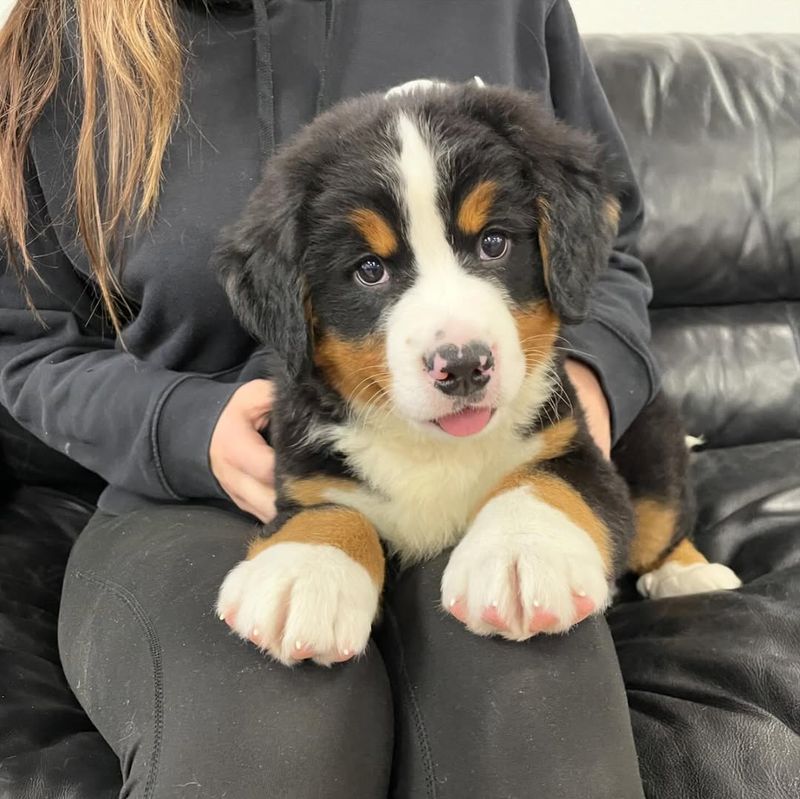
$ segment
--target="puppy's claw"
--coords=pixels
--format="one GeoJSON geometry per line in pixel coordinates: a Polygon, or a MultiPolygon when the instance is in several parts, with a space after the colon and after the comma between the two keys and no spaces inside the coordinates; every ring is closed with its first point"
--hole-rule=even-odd
{"type": "Polygon", "coordinates": [[[585,592],[577,592],[573,595],[576,612],[575,624],[582,621],[593,613],[596,606],[592,599],[587,596],[585,592]]]}
{"type": "Polygon", "coordinates": [[[339,653],[338,657],[334,658],[333,662],[337,663],[341,663],[346,662],[352,659],[356,654],[350,649],[344,649],[339,653]]]}
{"type": "Polygon", "coordinates": [[[467,610],[463,598],[455,598],[450,600],[448,608],[448,612],[458,620],[463,623],[466,623],[467,617],[467,610]]]}
{"type": "Polygon", "coordinates": [[[292,652],[292,656],[296,661],[305,660],[314,657],[315,653],[313,648],[307,645],[302,644],[300,641],[296,641],[294,651],[292,652]]]}

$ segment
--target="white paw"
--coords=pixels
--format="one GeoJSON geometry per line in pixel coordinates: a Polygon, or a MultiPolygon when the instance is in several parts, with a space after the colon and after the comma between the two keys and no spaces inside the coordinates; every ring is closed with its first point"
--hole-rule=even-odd
{"type": "Polygon", "coordinates": [[[600,553],[588,534],[576,525],[562,512],[536,498],[528,488],[517,488],[491,500],[479,513],[469,531],[453,552],[442,579],[442,600],[444,608],[474,632],[484,635],[498,634],[513,640],[524,640],[539,632],[554,633],[565,631],[590,614],[604,610],[609,601],[609,589],[600,553]]]}
{"type": "Polygon", "coordinates": [[[326,545],[285,542],[268,547],[251,559],[240,562],[225,578],[218,597],[217,612],[240,637],[250,640],[282,663],[290,665],[307,657],[324,666],[360,655],[367,646],[372,624],[378,609],[379,591],[366,570],[338,548],[326,545]]]}
{"type": "Polygon", "coordinates": [[[701,563],[686,565],[669,561],[659,568],[640,577],[637,583],[637,590],[642,596],[655,599],[721,590],[731,590],[741,587],[741,581],[733,571],[725,565],[717,563],[701,563]]]}

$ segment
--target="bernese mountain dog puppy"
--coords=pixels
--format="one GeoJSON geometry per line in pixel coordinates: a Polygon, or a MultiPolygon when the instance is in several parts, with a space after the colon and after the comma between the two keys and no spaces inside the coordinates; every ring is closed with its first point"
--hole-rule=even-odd
{"type": "Polygon", "coordinates": [[[236,313],[248,330],[275,353],[276,400],[270,428],[276,455],[277,518],[263,529],[222,585],[216,610],[234,631],[287,665],[306,659],[329,665],[363,653],[379,609],[387,555],[408,564],[454,547],[441,582],[442,607],[475,633],[522,641],[537,634],[560,633],[609,605],[613,581],[627,569],[640,575],[640,593],[656,597],[739,586],[739,579],[726,566],[709,563],[690,541],[692,502],[687,477],[688,453],[678,417],[662,395],[645,408],[605,460],[591,439],[558,345],[560,325],[584,319],[597,273],[607,266],[620,211],[595,141],[559,122],[536,96],[508,88],[416,82],[410,86],[345,102],[317,118],[269,162],[241,220],[226,232],[213,258],[236,313]]]}

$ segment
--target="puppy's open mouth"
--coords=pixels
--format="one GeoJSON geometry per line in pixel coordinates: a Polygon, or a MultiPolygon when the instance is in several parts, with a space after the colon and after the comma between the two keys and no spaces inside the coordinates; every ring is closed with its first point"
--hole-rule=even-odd
{"type": "Polygon", "coordinates": [[[489,423],[494,413],[494,409],[487,407],[471,407],[456,413],[443,416],[433,420],[434,424],[447,434],[458,437],[464,437],[476,434],[483,430],[489,423]]]}

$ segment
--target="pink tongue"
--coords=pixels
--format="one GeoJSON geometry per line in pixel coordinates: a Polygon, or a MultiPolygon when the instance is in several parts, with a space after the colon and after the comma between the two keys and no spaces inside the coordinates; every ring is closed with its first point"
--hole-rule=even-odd
{"type": "Polygon", "coordinates": [[[468,409],[458,413],[438,418],[436,422],[441,429],[450,435],[462,437],[472,435],[477,433],[484,429],[491,419],[491,409],[487,408],[477,408],[473,409],[468,409]]]}

